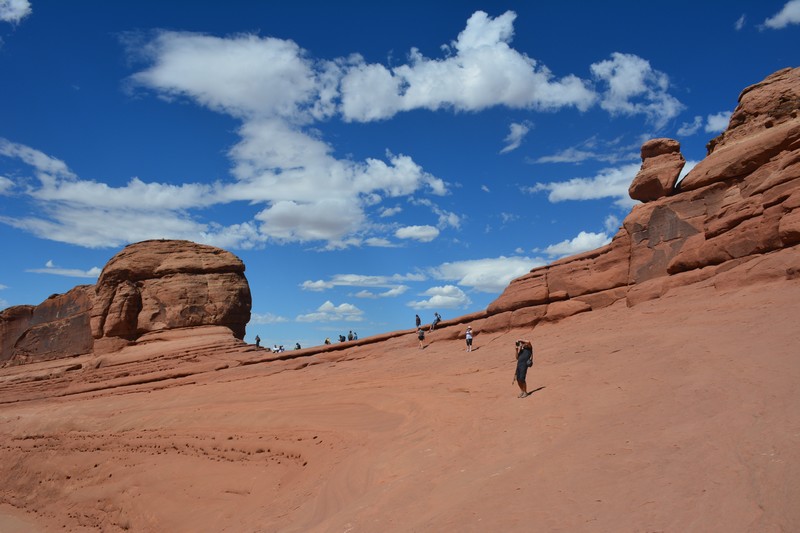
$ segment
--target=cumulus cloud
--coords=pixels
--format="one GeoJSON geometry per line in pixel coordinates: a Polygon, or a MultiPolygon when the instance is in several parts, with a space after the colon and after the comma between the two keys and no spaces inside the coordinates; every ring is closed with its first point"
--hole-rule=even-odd
{"type": "Polygon", "coordinates": [[[596,249],[608,244],[612,238],[606,233],[594,233],[581,231],[576,237],[570,240],[565,240],[559,243],[546,247],[542,252],[553,258],[557,258],[564,257],[596,249]]]}
{"type": "MultiPolygon", "coordinates": [[[[41,237],[91,247],[109,247],[152,238],[182,238],[238,250],[259,247],[269,243],[320,242],[329,250],[355,246],[393,246],[390,237],[430,242],[442,231],[460,228],[461,216],[428,203],[438,218],[437,226],[396,226],[377,224],[370,219],[395,213],[397,208],[380,205],[401,198],[447,195],[449,185],[424,169],[409,156],[388,152],[359,160],[335,156],[336,151],[314,127],[315,122],[339,119],[352,122],[386,119],[399,112],[418,109],[476,111],[495,106],[533,110],[588,109],[599,102],[612,114],[643,114],[658,125],[681,105],[667,93],[667,78],[634,55],[614,54],[611,60],[592,65],[595,80],[609,88],[599,96],[590,82],[571,74],[557,78],[545,65],[511,47],[516,14],[509,11],[495,18],[477,10],[439,58],[428,58],[412,48],[406,63],[393,67],[367,63],[360,55],[320,60],[291,40],[245,34],[224,37],[188,32],[163,31],[125,35],[122,43],[141,66],[128,80],[131,91],[150,92],[167,101],[184,100],[236,119],[238,140],[230,149],[231,177],[213,184],[144,182],[135,177],[121,187],[78,178],[63,161],[26,146],[0,139],[0,155],[18,159],[33,167],[35,179],[23,193],[42,206],[38,212],[22,218],[0,217],[0,221],[41,237]],[[236,221],[225,226],[207,218],[208,208],[235,202],[253,206],[236,221]]],[[[505,151],[518,147],[529,125],[512,124],[505,151]]],[[[12,190],[6,179],[0,182],[0,194],[12,190]]]]}
{"type": "Polygon", "coordinates": [[[431,270],[432,276],[437,279],[455,282],[460,286],[469,287],[478,291],[490,293],[498,293],[505,289],[512,280],[527,273],[534,268],[547,263],[541,259],[525,257],[507,257],[501,256],[496,258],[488,258],[455,262],[446,262],[431,270]]]}
{"type": "Polygon", "coordinates": [[[471,303],[469,297],[459,288],[453,285],[447,285],[430,288],[421,294],[430,298],[421,300],[408,302],[409,307],[417,309],[450,309],[463,308],[471,303]]]}
{"type": "Polygon", "coordinates": [[[783,6],[780,12],[769,18],[764,21],[763,26],[764,27],[772,29],[782,29],[793,24],[800,24],[800,0],[791,0],[783,6]]]}
{"type": "Polygon", "coordinates": [[[652,68],[648,61],[635,55],[614,52],[610,60],[602,61],[591,65],[591,71],[596,80],[607,86],[607,90],[602,94],[600,107],[613,115],[630,115],[643,114],[659,130],[684,109],[684,105],[668,93],[669,79],[667,75],[652,68]]]}
{"type": "Polygon", "coordinates": [[[585,110],[595,103],[596,96],[587,82],[573,75],[557,79],[548,68],[510,47],[516,13],[509,11],[493,19],[483,11],[477,11],[468,19],[466,27],[446,49],[452,54],[442,59],[425,58],[416,48],[411,50],[408,63],[391,69],[382,65],[361,63],[347,67],[341,82],[341,112],[346,120],[369,121],[388,118],[399,112],[417,109],[431,109],[450,108],[461,111],[476,111],[499,105],[522,109],[551,110],[569,107],[585,110]]]}
{"type": "Polygon", "coordinates": [[[743,13],[737,20],[734,25],[735,29],[739,31],[744,28],[746,21],[746,17],[743,13]]]}
{"type": "Polygon", "coordinates": [[[136,84],[151,88],[168,97],[187,97],[209,108],[238,117],[260,116],[273,117],[278,116],[294,120],[304,118],[318,88],[314,66],[297,44],[289,40],[243,35],[225,38],[194,33],[163,31],[136,52],[152,63],[148,68],[133,75],[131,79],[136,84]]]}
{"type": "Polygon", "coordinates": [[[351,304],[347,303],[343,303],[337,306],[330,301],[326,301],[314,312],[297,316],[296,321],[301,322],[331,322],[338,321],[357,322],[363,320],[363,311],[351,304]]]}
{"type": "Polygon", "coordinates": [[[719,133],[724,131],[727,129],[732,113],[730,112],[724,111],[712,115],[708,115],[704,131],[708,133],[719,133]]]}
{"type": "Polygon", "coordinates": [[[430,242],[439,236],[440,232],[437,228],[429,225],[414,225],[412,226],[407,226],[399,228],[395,232],[395,236],[400,239],[410,239],[422,242],[430,242]]]}
{"type": "Polygon", "coordinates": [[[13,24],[19,23],[22,19],[31,14],[32,10],[30,2],[27,0],[0,0],[0,21],[9,22],[13,24]]]}
{"type": "Polygon", "coordinates": [[[641,167],[641,163],[633,163],[619,167],[602,169],[596,176],[586,178],[580,177],[561,182],[539,183],[524,190],[533,193],[544,191],[548,191],[548,199],[552,202],[559,202],[569,200],[591,200],[605,198],[616,198],[617,205],[628,208],[636,203],[630,199],[628,190],[633,179],[641,167]]]}
{"type": "Polygon", "coordinates": [[[512,123],[510,126],[510,132],[504,140],[506,142],[506,146],[499,152],[502,154],[507,153],[516,149],[520,146],[524,138],[530,130],[530,125],[526,123],[512,123]]]}

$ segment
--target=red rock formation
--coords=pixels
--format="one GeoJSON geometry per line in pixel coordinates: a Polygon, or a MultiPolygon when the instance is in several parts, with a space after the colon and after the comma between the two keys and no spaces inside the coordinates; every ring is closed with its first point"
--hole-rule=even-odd
{"type": "Polygon", "coordinates": [[[104,352],[116,350],[148,332],[195,326],[227,326],[239,340],[244,337],[246,325],[250,318],[251,296],[241,260],[227,251],[186,241],[159,240],[141,242],[128,246],[109,261],[95,286],[80,286],[63,295],[54,295],[38,306],[16,306],[0,312],[0,364],[13,364],[85,354],[93,351],[104,352]]]}
{"type": "Polygon", "coordinates": [[[498,316],[481,327],[496,330],[518,326],[523,310],[533,325],[541,319],[557,319],[625,299],[629,306],[663,295],[672,288],[703,281],[724,283],[732,269],[744,274],[744,279],[793,278],[800,267],[800,142],[800,68],[782,70],[743,91],[727,131],[709,144],[709,155],[674,188],[674,182],[684,163],[676,140],[656,139],[642,146],[643,167],[629,188],[632,198],[648,202],[634,207],[610,245],[539,268],[513,281],[500,297],[487,307],[487,314],[498,316]],[[572,300],[583,303],[565,305],[572,300]]]}
{"type": "Polygon", "coordinates": [[[22,364],[30,361],[56,359],[62,357],[68,357],[91,352],[93,343],[89,328],[89,318],[93,301],[93,292],[91,284],[76,287],[65,294],[53,295],[37,306],[20,306],[9,308],[0,314],[0,335],[2,350],[2,357],[0,363],[13,364],[22,364]]]}
{"type": "Polygon", "coordinates": [[[660,138],[648,141],[641,147],[642,168],[634,179],[629,189],[629,194],[632,199],[647,202],[655,200],[673,194],[675,185],[679,177],[680,172],[685,164],[685,160],[680,151],[680,145],[676,140],[660,138]]]}
{"type": "Polygon", "coordinates": [[[248,284],[244,274],[245,266],[238,257],[221,249],[187,241],[153,240],[129,245],[110,260],[103,270],[96,285],[96,297],[91,319],[91,331],[102,350],[120,346],[148,332],[176,328],[209,325],[227,326],[239,340],[244,337],[246,325],[250,318],[251,298],[248,284]]]}

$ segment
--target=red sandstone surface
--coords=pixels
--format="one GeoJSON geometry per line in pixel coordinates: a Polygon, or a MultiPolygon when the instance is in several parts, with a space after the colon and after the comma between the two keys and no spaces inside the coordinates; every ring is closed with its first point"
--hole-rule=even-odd
{"type": "Polygon", "coordinates": [[[515,281],[485,310],[442,323],[420,351],[413,331],[390,332],[358,341],[276,354],[244,344],[240,327],[249,314],[249,292],[241,263],[229,252],[175,240],[134,244],[110,261],[96,286],[83,286],[34,306],[20,306],[0,313],[0,448],[0,531],[800,531],[800,352],[796,324],[800,301],[800,69],[785,69],[744,90],[727,131],[709,144],[709,155],[675,187],[682,160],[677,142],[660,138],[642,146],[643,166],[630,191],[644,203],[634,208],[609,246],[536,269],[515,281]],[[533,340],[536,363],[528,377],[530,397],[519,399],[513,380],[515,338],[533,340]],[[464,352],[463,332],[468,323],[476,332],[473,352],[464,352]]]}

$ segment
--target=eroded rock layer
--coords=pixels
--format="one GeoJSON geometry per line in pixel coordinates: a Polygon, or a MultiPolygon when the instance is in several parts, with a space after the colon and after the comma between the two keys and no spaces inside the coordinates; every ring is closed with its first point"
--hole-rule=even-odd
{"type": "Polygon", "coordinates": [[[737,275],[743,284],[752,279],[795,278],[800,266],[800,132],[800,68],[782,70],[743,91],[727,130],[710,144],[708,156],[675,185],[684,162],[677,141],[656,138],[642,146],[643,166],[630,188],[632,198],[647,202],[634,207],[610,245],[539,268],[513,281],[498,299],[488,306],[483,328],[498,329],[514,327],[522,321],[552,320],[606,306],[624,298],[630,306],[661,296],[674,287],[699,282],[725,283],[737,275]]]}

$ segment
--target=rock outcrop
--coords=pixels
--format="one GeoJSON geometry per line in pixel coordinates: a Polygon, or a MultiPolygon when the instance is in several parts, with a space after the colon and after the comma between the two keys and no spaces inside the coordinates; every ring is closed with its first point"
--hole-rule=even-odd
{"type": "Polygon", "coordinates": [[[38,306],[16,306],[0,312],[0,345],[2,352],[0,363],[15,364],[95,352],[114,351],[150,332],[196,326],[226,326],[236,338],[243,339],[250,316],[251,297],[243,263],[238,257],[221,249],[187,241],[153,240],[129,245],[111,259],[103,270],[96,285],[80,286],[63,295],[54,295],[38,306]]]}
{"type": "Polygon", "coordinates": [[[635,206],[609,245],[538,268],[512,282],[498,299],[490,304],[477,330],[512,328],[524,321],[532,324],[610,305],[624,299],[629,306],[661,296],[674,287],[701,282],[718,284],[745,283],[755,279],[795,278],[800,270],[800,149],[800,68],[782,70],[743,91],[726,131],[708,144],[708,156],[675,185],[684,161],[677,141],[656,138],[642,146],[643,166],[630,188],[630,196],[645,203],[635,206]]]}
{"type": "Polygon", "coordinates": [[[641,148],[642,167],[629,188],[629,194],[632,199],[647,202],[655,200],[673,194],[679,175],[685,164],[685,160],[680,151],[680,144],[676,140],[660,138],[648,141],[641,148]]]}
{"type": "Polygon", "coordinates": [[[161,240],[140,242],[128,246],[112,258],[104,268],[95,287],[96,296],[91,318],[91,331],[99,346],[111,348],[134,340],[145,333],[174,328],[209,325],[227,326],[239,340],[244,337],[246,325],[250,318],[251,297],[248,283],[244,275],[245,267],[241,260],[231,253],[221,249],[186,241],[161,240]]]}
{"type": "Polygon", "coordinates": [[[72,356],[86,353],[92,350],[93,341],[89,327],[89,322],[93,299],[93,288],[90,284],[76,287],[65,294],[52,295],[38,306],[18,306],[10,308],[0,314],[0,364],[8,362],[15,364],[21,364],[32,361],[72,356]]]}

